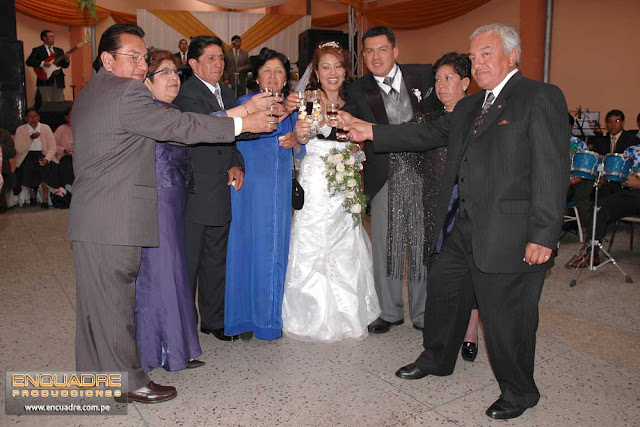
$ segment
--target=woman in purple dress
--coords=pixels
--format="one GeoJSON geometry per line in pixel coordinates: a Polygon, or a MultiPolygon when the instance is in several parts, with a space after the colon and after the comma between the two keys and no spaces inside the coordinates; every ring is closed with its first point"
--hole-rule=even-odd
{"type": "MultiPolygon", "coordinates": [[[[201,367],[205,363],[194,359],[202,353],[198,336],[194,301],[188,281],[185,254],[185,215],[187,191],[191,173],[189,152],[183,145],[175,145],[168,142],[156,142],[156,177],[158,193],[159,244],[158,248],[142,248],[141,265],[136,284],[136,335],[142,368],[148,372],[158,366],[170,371],[201,367]]],[[[145,82],[157,103],[168,108],[178,108],[171,104],[177,95],[180,87],[179,71],[173,54],[169,51],[160,50],[150,52],[147,78],[145,82]]]]}

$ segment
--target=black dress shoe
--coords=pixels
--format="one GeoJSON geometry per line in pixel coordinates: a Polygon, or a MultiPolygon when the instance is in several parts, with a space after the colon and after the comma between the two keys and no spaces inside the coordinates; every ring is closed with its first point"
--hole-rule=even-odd
{"type": "Polygon", "coordinates": [[[403,379],[419,379],[423,378],[429,374],[418,367],[414,362],[410,364],[405,366],[397,370],[395,373],[396,376],[403,379]]]}
{"type": "Polygon", "coordinates": [[[486,415],[492,418],[497,419],[509,419],[518,417],[524,413],[527,408],[509,402],[500,398],[489,407],[486,411],[486,415]]]}
{"type": "Polygon", "coordinates": [[[149,382],[146,386],[138,389],[132,392],[123,393],[121,397],[116,397],[115,400],[120,403],[140,402],[143,403],[158,403],[170,400],[177,396],[177,392],[175,388],[171,386],[164,386],[156,384],[153,382],[149,382]]]}
{"type": "Polygon", "coordinates": [[[424,327],[421,327],[417,325],[413,324],[413,328],[417,330],[422,331],[424,330],[424,327]]]}
{"type": "Polygon", "coordinates": [[[402,325],[404,323],[404,319],[396,322],[389,322],[381,318],[375,319],[375,321],[368,325],[368,332],[375,334],[380,334],[388,332],[392,326],[402,325]]]}
{"type": "Polygon", "coordinates": [[[188,369],[194,369],[205,365],[205,362],[195,359],[191,359],[190,361],[189,359],[188,369]]]}
{"type": "Polygon", "coordinates": [[[239,334],[240,339],[247,341],[251,340],[254,336],[254,332],[252,331],[247,331],[249,332],[244,332],[239,334]]]}
{"type": "Polygon", "coordinates": [[[48,203],[42,203],[41,205],[41,209],[48,209],[49,207],[48,203]]]}
{"type": "Polygon", "coordinates": [[[201,327],[200,331],[203,333],[212,335],[218,339],[224,341],[233,341],[238,339],[238,335],[228,336],[224,334],[224,328],[213,329],[211,330],[204,328],[201,327]]]}
{"type": "Polygon", "coordinates": [[[476,359],[478,352],[478,348],[476,343],[470,342],[466,342],[466,340],[463,344],[461,348],[461,352],[462,358],[466,361],[472,362],[476,359]]]}

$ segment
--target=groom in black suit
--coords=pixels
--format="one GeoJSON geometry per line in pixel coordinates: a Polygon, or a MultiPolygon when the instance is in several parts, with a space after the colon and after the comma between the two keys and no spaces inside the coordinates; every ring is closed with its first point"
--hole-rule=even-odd
{"type": "MultiPolygon", "coordinates": [[[[487,416],[498,419],[515,418],[538,403],[540,395],[533,378],[539,300],[546,272],[553,264],[553,253],[561,230],[569,175],[569,130],[566,124],[567,107],[563,94],[557,87],[525,78],[517,69],[520,57],[520,40],[516,30],[505,25],[494,24],[478,28],[471,37],[470,56],[473,76],[482,91],[461,100],[451,114],[431,123],[377,126],[352,123],[350,135],[353,140],[371,139],[376,152],[403,150],[423,151],[439,146],[448,145],[448,157],[436,211],[436,231],[444,224],[454,184],[458,182],[460,201],[453,232],[446,238],[439,254],[435,255],[429,278],[428,296],[425,310],[424,351],[415,362],[399,369],[395,375],[405,379],[418,379],[430,375],[449,375],[453,372],[475,297],[484,326],[489,357],[502,394],[486,411],[487,416]]],[[[349,123],[354,119],[343,113],[342,120],[349,123]]]]}
{"type": "MultiPolygon", "coordinates": [[[[211,334],[220,340],[229,341],[235,338],[224,335],[224,313],[226,258],[229,229],[231,217],[230,184],[234,180],[235,192],[241,189],[244,176],[244,164],[242,156],[234,143],[214,145],[202,145],[191,148],[191,160],[194,176],[194,189],[188,194],[186,218],[186,247],[189,279],[192,285],[194,294],[198,289],[198,304],[201,322],[201,332],[211,334]]],[[[233,93],[225,84],[219,84],[224,68],[224,55],[221,41],[218,37],[198,36],[193,39],[188,50],[188,60],[194,75],[183,84],[174,102],[182,111],[209,114],[234,107],[236,101],[233,93]]]]}
{"type": "MultiPolygon", "coordinates": [[[[31,53],[25,62],[27,66],[35,68],[46,68],[53,66],[51,61],[47,61],[51,54],[55,52],[55,58],[64,57],[58,64],[62,69],[55,71],[48,80],[43,80],[38,77],[36,81],[36,85],[37,89],[34,108],[39,109],[43,103],[42,95],[39,89],[41,87],[52,87],[56,88],[60,91],[64,90],[65,85],[63,69],[68,68],[70,64],[69,55],[64,53],[62,49],[53,46],[55,42],[55,36],[53,32],[49,30],[43,30],[40,35],[43,45],[33,48],[31,53]]],[[[60,94],[62,100],[64,100],[64,95],[60,94]]]]}
{"type": "MultiPolygon", "coordinates": [[[[398,54],[393,31],[387,27],[380,26],[368,29],[362,37],[364,59],[370,73],[349,85],[344,110],[361,119],[380,124],[397,124],[407,122],[423,109],[425,104],[433,102],[439,104],[433,93],[433,71],[431,65],[399,65],[395,62],[398,54]]],[[[364,149],[367,159],[364,165],[364,190],[371,202],[371,233],[375,286],[382,312],[379,318],[369,325],[369,333],[386,333],[392,326],[404,323],[404,313],[402,292],[403,280],[389,275],[387,269],[389,197],[389,188],[387,182],[389,175],[389,153],[375,153],[371,144],[365,144],[364,149]]],[[[424,325],[424,308],[426,293],[426,277],[409,281],[409,294],[410,316],[414,327],[421,330],[424,325]]],[[[422,194],[417,194],[418,203],[422,204],[422,194]]]]}

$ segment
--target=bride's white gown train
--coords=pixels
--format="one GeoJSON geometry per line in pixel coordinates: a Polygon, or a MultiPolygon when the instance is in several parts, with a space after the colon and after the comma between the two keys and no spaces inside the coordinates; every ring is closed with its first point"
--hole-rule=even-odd
{"type": "Polygon", "coordinates": [[[291,240],[283,303],[283,334],[304,341],[337,341],[343,338],[364,339],[367,335],[367,325],[379,317],[380,309],[374,285],[370,239],[361,223],[354,226],[352,215],[346,212],[342,206],[343,196],[339,194],[330,197],[327,187],[324,162],[320,157],[328,154],[331,148],[345,148],[345,143],[329,140],[313,138],[306,146],[307,152],[300,166],[300,182],[305,191],[305,202],[302,210],[296,211],[292,221],[291,240]]]}

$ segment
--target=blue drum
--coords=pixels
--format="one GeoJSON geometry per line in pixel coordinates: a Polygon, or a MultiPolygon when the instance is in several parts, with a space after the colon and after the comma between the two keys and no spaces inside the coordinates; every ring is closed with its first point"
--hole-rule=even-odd
{"type": "Polygon", "coordinates": [[[596,180],[598,173],[598,167],[602,162],[602,157],[596,152],[585,150],[578,150],[572,160],[571,170],[574,175],[588,180],[596,180]]]}
{"type": "Polygon", "coordinates": [[[607,180],[621,182],[626,181],[632,166],[632,159],[629,158],[621,154],[614,153],[606,156],[604,162],[604,176],[607,180]]]}

